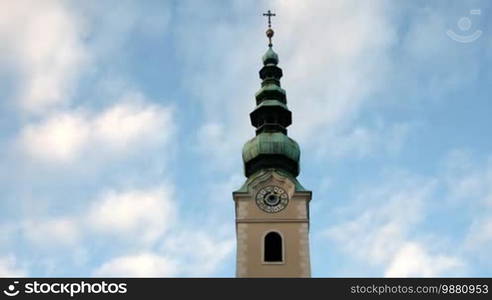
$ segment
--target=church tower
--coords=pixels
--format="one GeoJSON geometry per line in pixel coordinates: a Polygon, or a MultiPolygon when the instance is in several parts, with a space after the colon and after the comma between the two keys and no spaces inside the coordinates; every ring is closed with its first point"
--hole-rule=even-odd
{"type": "Polygon", "coordinates": [[[310,277],[309,236],[309,203],[311,199],[311,192],[303,188],[296,178],[299,174],[300,149],[296,141],[288,137],[287,128],[292,122],[291,111],[287,108],[286,93],[280,84],[282,69],[277,66],[279,62],[278,55],[272,50],[272,38],[274,33],[271,27],[270,17],[275,15],[268,11],[268,28],[266,32],[269,41],[268,48],[263,58],[263,66],[258,73],[262,81],[260,90],[256,94],[256,107],[250,114],[251,123],[256,129],[256,136],[244,144],[242,155],[246,180],[241,188],[233,193],[235,204],[237,244],[237,256],[236,277],[310,277]]]}

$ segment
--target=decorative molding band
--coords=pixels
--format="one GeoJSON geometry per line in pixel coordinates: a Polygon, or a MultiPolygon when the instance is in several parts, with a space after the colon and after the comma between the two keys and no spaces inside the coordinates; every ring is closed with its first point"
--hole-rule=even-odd
{"type": "Polygon", "coordinates": [[[236,223],[307,223],[310,221],[307,219],[282,219],[278,218],[280,219],[236,219],[236,223]]]}

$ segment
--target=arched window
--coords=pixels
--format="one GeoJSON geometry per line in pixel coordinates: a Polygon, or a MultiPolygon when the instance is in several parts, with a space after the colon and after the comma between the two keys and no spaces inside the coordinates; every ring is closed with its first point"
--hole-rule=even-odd
{"type": "Polygon", "coordinates": [[[267,262],[282,262],[283,260],[283,247],[282,242],[283,244],[282,238],[280,234],[276,232],[270,232],[265,236],[264,241],[264,261],[267,262]]]}

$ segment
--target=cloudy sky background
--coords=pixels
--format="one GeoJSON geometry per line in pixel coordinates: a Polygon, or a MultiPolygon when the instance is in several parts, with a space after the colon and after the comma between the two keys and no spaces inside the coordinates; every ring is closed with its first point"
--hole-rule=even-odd
{"type": "Polygon", "coordinates": [[[275,47],[285,74],[282,80],[294,118],[288,134],[302,145],[300,182],[314,193],[311,205],[311,259],[313,276],[492,276],[492,171],[491,106],[492,4],[487,1],[281,1],[46,1],[0,0],[0,276],[235,276],[234,210],[231,192],[243,183],[241,147],[255,133],[248,120],[260,82],[258,74],[266,47],[264,11],[274,9],[275,47]],[[458,43],[445,34],[449,29],[466,36],[480,29],[483,36],[470,43],[458,43]],[[465,16],[473,22],[466,33],[456,23],[465,16]],[[470,15],[470,9],[481,9],[481,15],[470,15]]]}

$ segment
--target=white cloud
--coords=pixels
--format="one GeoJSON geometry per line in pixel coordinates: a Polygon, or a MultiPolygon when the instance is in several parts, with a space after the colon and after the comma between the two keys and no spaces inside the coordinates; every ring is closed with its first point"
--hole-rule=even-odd
{"type": "Polygon", "coordinates": [[[181,231],[181,234],[173,234],[165,238],[159,250],[152,252],[146,252],[133,255],[128,255],[112,258],[95,269],[93,275],[97,276],[122,277],[158,277],[181,276],[211,276],[225,261],[231,254],[234,248],[234,239],[214,237],[207,232],[199,231],[181,231]]]}
{"type": "MultiPolygon", "coordinates": [[[[87,207],[75,214],[58,217],[21,221],[22,226],[19,238],[29,242],[31,247],[38,253],[35,265],[45,270],[45,275],[68,271],[60,263],[69,264],[77,269],[94,263],[94,256],[90,248],[104,247],[108,259],[93,270],[91,274],[95,276],[126,277],[130,276],[145,277],[180,276],[209,276],[214,274],[230,256],[234,248],[234,238],[220,228],[202,223],[199,229],[180,217],[174,198],[173,187],[169,185],[162,185],[156,188],[109,191],[102,194],[87,207]],[[129,249],[121,252],[121,244],[129,249]],[[54,253],[59,253],[55,258],[54,253]]],[[[17,267],[13,258],[0,260],[0,274],[24,274],[22,269],[17,267]]],[[[5,241],[11,244],[14,238],[11,231],[5,241]]],[[[88,276],[72,271],[79,276],[88,276]]]]}
{"type": "Polygon", "coordinates": [[[400,247],[392,259],[387,268],[385,274],[386,277],[436,277],[454,269],[458,268],[462,266],[462,262],[453,257],[441,255],[430,255],[424,247],[424,246],[414,242],[408,242],[400,247]]]}
{"type": "Polygon", "coordinates": [[[52,219],[40,220],[32,220],[24,222],[23,226],[23,230],[25,238],[32,243],[38,246],[44,247],[71,246],[76,246],[81,237],[80,227],[77,219],[67,218],[50,218],[52,219]]]}
{"type": "Polygon", "coordinates": [[[6,51],[4,64],[11,64],[21,72],[21,85],[22,89],[19,96],[21,104],[27,111],[38,112],[55,105],[66,102],[71,87],[89,57],[88,53],[81,41],[83,29],[78,19],[70,13],[63,1],[30,1],[21,0],[17,1],[0,1],[0,37],[6,51]]]}
{"type": "Polygon", "coordinates": [[[488,211],[488,215],[478,217],[470,226],[468,234],[466,238],[466,246],[473,251],[479,250],[479,252],[485,253],[488,259],[490,252],[492,249],[492,211],[488,211]]]}
{"type": "Polygon", "coordinates": [[[146,104],[142,95],[137,93],[129,93],[122,98],[119,104],[115,105],[104,111],[93,120],[93,127],[95,139],[102,143],[106,143],[112,148],[118,150],[126,149],[136,143],[167,141],[173,133],[172,109],[169,107],[163,107],[156,105],[146,104]]]}
{"type": "MultiPolygon", "coordinates": [[[[333,140],[333,134],[351,144],[369,142],[363,135],[369,132],[361,132],[353,142],[342,136],[350,133],[336,127],[352,121],[373,93],[382,87],[390,62],[387,55],[396,39],[395,28],[385,13],[385,2],[365,4],[341,0],[337,1],[275,1],[276,10],[274,48],[280,56],[280,67],[284,69],[283,87],[287,90],[288,104],[293,112],[293,124],[288,130],[304,147],[329,148],[328,143],[333,140]]],[[[268,47],[262,23],[246,24],[242,22],[229,24],[205,18],[221,13],[222,9],[213,5],[204,6],[205,14],[197,15],[196,2],[181,1],[177,12],[185,12],[192,19],[186,27],[180,29],[180,36],[186,36],[195,31],[200,31],[204,21],[208,23],[208,30],[196,40],[184,39],[177,41],[184,59],[184,71],[197,101],[203,108],[204,121],[201,133],[207,134],[223,146],[217,151],[215,143],[201,143],[210,150],[205,152],[213,161],[213,166],[226,164],[230,169],[238,159],[241,147],[248,137],[254,137],[254,130],[248,119],[248,113],[253,110],[255,103],[254,94],[260,87],[260,80],[256,75],[261,66],[261,57],[268,47]],[[193,46],[196,42],[205,46],[198,49],[193,46]],[[225,40],[235,40],[233,44],[222,42],[225,40]],[[203,78],[214,78],[213,83],[203,78]],[[204,70],[197,74],[196,69],[204,70]]],[[[245,9],[238,5],[231,4],[230,15],[243,15],[245,9]]],[[[385,145],[370,142],[371,148],[385,145]]],[[[360,147],[347,145],[351,149],[360,147]]],[[[203,135],[196,138],[201,140],[203,135]]]]}
{"type": "Polygon", "coordinates": [[[392,44],[396,42],[395,28],[391,24],[390,19],[384,13],[387,3],[381,2],[361,5],[353,1],[316,1],[301,3],[297,1],[278,1],[278,28],[277,47],[285,73],[284,85],[287,90],[290,105],[294,113],[292,131],[303,142],[324,143],[318,135],[327,129],[333,131],[336,126],[352,121],[371,94],[381,88],[391,62],[387,55],[392,44]]]}
{"type": "Polygon", "coordinates": [[[356,127],[345,130],[331,132],[326,134],[323,147],[318,148],[316,155],[325,158],[333,158],[337,159],[350,156],[353,157],[363,158],[377,153],[394,154],[398,152],[403,145],[410,132],[412,125],[404,123],[398,124],[394,124],[390,126],[379,123],[374,127],[356,127]]]}
{"type": "MultiPolygon", "coordinates": [[[[77,99],[70,94],[86,66],[91,67],[89,81],[112,82],[116,76],[104,67],[110,60],[109,56],[122,49],[123,42],[131,39],[136,29],[147,35],[149,26],[155,29],[151,37],[162,36],[161,32],[167,25],[159,13],[149,20],[147,13],[134,13],[129,5],[112,11],[108,27],[105,8],[95,13],[85,6],[79,16],[74,9],[71,14],[63,1],[17,1],[13,3],[0,2],[0,36],[5,42],[6,56],[0,57],[0,64],[7,64],[21,76],[18,84],[23,88],[18,96],[21,106],[31,113],[21,120],[21,131],[16,142],[23,154],[38,162],[67,165],[74,163],[86,164],[95,159],[102,161],[125,155],[137,149],[154,150],[147,147],[165,146],[175,131],[172,108],[154,104],[139,93],[124,92],[137,85],[121,77],[121,85],[108,92],[114,96],[124,94],[116,103],[98,110],[71,102],[77,99]],[[97,22],[98,28],[90,28],[92,20],[97,22]]],[[[87,208],[77,206],[78,212],[68,212],[60,217],[17,220],[16,224],[22,225],[18,239],[31,243],[29,253],[39,251],[36,256],[40,260],[33,264],[48,273],[69,272],[67,268],[78,258],[75,270],[89,268],[94,259],[92,250],[102,246],[109,259],[93,273],[99,276],[172,276],[178,273],[178,267],[188,274],[203,275],[212,274],[232,251],[234,240],[202,232],[180,230],[187,222],[178,223],[176,219],[177,209],[173,200],[172,186],[165,185],[154,188],[144,189],[133,188],[123,189],[114,188],[96,198],[87,208]],[[132,242],[130,251],[114,258],[113,249],[121,245],[122,239],[132,242]],[[164,248],[157,252],[152,251],[158,242],[169,245],[169,249],[164,248]],[[70,254],[69,260],[63,255],[56,255],[56,247],[70,254]],[[188,249],[182,253],[190,243],[200,248],[199,253],[188,249]],[[179,228],[180,235],[170,231],[171,227],[179,228]],[[92,247],[84,248],[85,242],[92,247]],[[46,251],[41,248],[53,246],[46,251]],[[171,245],[180,245],[174,249],[171,245]]],[[[0,274],[18,274],[22,273],[13,260],[2,260],[0,262],[0,274]]],[[[103,99],[84,99],[86,105],[97,100],[98,108],[115,99],[111,97],[103,99]]],[[[5,240],[10,243],[15,237],[11,232],[5,240]]],[[[112,177],[108,180],[117,185],[121,182],[112,177]]],[[[118,174],[120,180],[129,178],[124,174],[118,174]]],[[[52,196],[48,191],[39,198],[52,196]]],[[[99,96],[97,89],[89,95],[99,96]]],[[[67,193],[74,191],[68,186],[67,193]]],[[[17,247],[8,245],[9,250],[17,247]]]]}
{"type": "Polygon", "coordinates": [[[169,277],[175,275],[177,271],[177,266],[174,261],[165,257],[152,253],[142,253],[140,254],[124,256],[115,258],[106,263],[105,263],[94,272],[94,276],[103,277],[169,277]]]}
{"type": "Polygon", "coordinates": [[[164,107],[146,102],[141,94],[135,93],[128,93],[116,104],[99,113],[91,113],[81,110],[56,113],[37,123],[29,124],[22,129],[19,140],[19,144],[24,153],[37,160],[58,163],[70,163],[83,157],[84,154],[96,156],[107,153],[111,156],[128,153],[135,149],[139,149],[153,145],[161,145],[167,142],[174,132],[174,126],[172,118],[172,108],[164,107]]]}
{"type": "Polygon", "coordinates": [[[130,190],[118,192],[112,191],[107,192],[101,196],[98,200],[93,202],[88,215],[87,222],[96,232],[113,234],[133,240],[146,242],[150,243],[155,241],[165,233],[173,224],[176,219],[176,209],[173,200],[173,189],[169,186],[164,186],[153,189],[147,190],[130,190]]]}
{"type": "Polygon", "coordinates": [[[352,212],[351,220],[331,228],[327,232],[328,236],[337,241],[344,249],[358,257],[363,259],[372,264],[382,263],[389,256],[393,255],[399,245],[403,243],[405,236],[411,225],[417,223],[421,217],[423,201],[427,198],[431,191],[432,185],[426,185],[421,188],[414,190],[417,185],[412,182],[404,181],[401,185],[387,186],[361,191],[355,203],[348,211],[352,212]]]}
{"type": "Polygon", "coordinates": [[[214,169],[225,170],[231,169],[232,166],[237,166],[240,158],[240,150],[237,144],[231,142],[231,132],[224,124],[216,123],[207,123],[199,128],[197,136],[198,140],[198,148],[201,154],[207,157],[207,160],[214,162],[209,166],[214,169]],[[236,155],[232,155],[232,153],[236,153],[236,155]]]}
{"type": "Polygon", "coordinates": [[[16,265],[16,259],[12,256],[9,256],[5,257],[0,257],[0,277],[22,277],[26,276],[26,272],[23,269],[16,265]]]}
{"type": "MultiPolygon", "coordinates": [[[[412,238],[413,228],[425,218],[426,202],[430,201],[436,185],[436,180],[410,178],[409,174],[392,174],[391,179],[386,181],[385,185],[360,191],[356,201],[344,211],[344,215],[350,216],[350,221],[343,222],[328,229],[325,234],[349,255],[370,265],[385,267],[385,276],[404,276],[441,276],[450,272],[455,271],[463,265],[462,260],[450,254],[446,253],[446,249],[435,249],[417,238],[412,238]]],[[[438,243],[433,243],[436,248],[438,243]]],[[[439,238],[433,237],[434,241],[439,238]]]]}
{"type": "MultiPolygon", "coordinates": [[[[20,221],[22,227],[18,238],[30,243],[31,249],[37,251],[37,259],[34,265],[43,269],[46,275],[67,271],[61,264],[68,264],[77,270],[70,273],[86,277],[78,269],[89,266],[94,276],[151,276],[211,276],[230,258],[234,248],[235,239],[217,223],[205,224],[183,219],[174,200],[174,187],[168,183],[159,186],[145,189],[108,190],[93,200],[86,208],[79,209],[78,212],[57,217],[20,221]],[[95,268],[90,265],[95,262],[94,249],[103,248],[108,259],[95,268]]],[[[9,274],[21,270],[10,260],[0,262],[0,271],[8,270],[9,274]]],[[[14,237],[12,230],[4,226],[0,228],[9,235],[3,239],[11,245],[14,237]]]]}
{"type": "Polygon", "coordinates": [[[484,163],[479,163],[473,159],[472,152],[461,149],[457,149],[449,152],[444,160],[443,165],[443,175],[446,185],[450,192],[450,195],[453,200],[463,202],[468,199],[470,204],[492,205],[492,156],[487,158],[484,163]]]}
{"type": "MultiPolygon", "coordinates": [[[[400,28],[397,49],[398,54],[393,62],[391,77],[388,77],[386,85],[390,86],[389,92],[398,91],[398,97],[394,98],[399,102],[403,101],[415,106],[425,105],[427,107],[438,102],[445,108],[448,99],[457,92],[465,90],[480,81],[480,75],[485,65],[486,56],[482,55],[485,51],[480,50],[486,41],[481,38],[471,48],[471,44],[463,44],[452,39],[445,33],[450,30],[460,33],[457,23],[463,13],[464,17],[469,8],[459,3],[444,5],[429,2],[424,6],[415,4],[395,5],[395,21],[401,16],[411,16],[408,23],[395,22],[394,26],[400,28]]],[[[472,21],[472,27],[470,33],[477,29],[483,29],[485,19],[479,16],[469,16],[472,21]]],[[[386,98],[392,98],[391,94],[386,98]]]]}
{"type": "Polygon", "coordinates": [[[443,166],[443,180],[449,192],[450,204],[462,207],[461,213],[466,214],[471,216],[471,221],[464,240],[464,251],[472,258],[482,264],[489,264],[489,255],[492,250],[492,156],[487,157],[484,162],[480,162],[479,159],[475,158],[472,152],[460,149],[450,152],[444,161],[443,166]]]}
{"type": "Polygon", "coordinates": [[[189,276],[206,276],[212,274],[230,255],[234,249],[235,239],[218,235],[214,236],[208,232],[201,230],[183,230],[167,237],[162,243],[161,250],[164,253],[171,254],[179,264],[181,274],[185,274],[189,276]]]}
{"type": "Polygon", "coordinates": [[[173,194],[169,187],[164,187],[156,190],[112,192],[107,193],[93,203],[86,222],[95,233],[114,235],[133,242],[135,249],[154,249],[151,255],[147,253],[143,255],[127,255],[110,259],[97,268],[94,274],[105,274],[113,276],[211,276],[229,256],[234,248],[234,239],[214,226],[201,224],[201,228],[197,229],[196,225],[189,229],[189,222],[183,219],[172,200],[173,194]],[[154,264],[164,266],[160,272],[158,266],[149,267],[154,264]]]}
{"type": "Polygon", "coordinates": [[[169,234],[164,237],[161,244],[156,251],[121,256],[109,259],[109,261],[104,263],[94,271],[94,276],[106,276],[129,277],[134,276],[141,277],[196,276],[211,276],[225,261],[233,252],[235,240],[232,238],[214,236],[207,231],[199,230],[181,230],[169,234]]]}
{"type": "Polygon", "coordinates": [[[33,157],[44,160],[52,160],[62,162],[69,162],[76,158],[83,151],[89,140],[89,136],[91,131],[86,119],[81,113],[60,113],[49,118],[41,123],[28,125],[23,129],[20,139],[20,144],[24,151],[33,157]]]}

